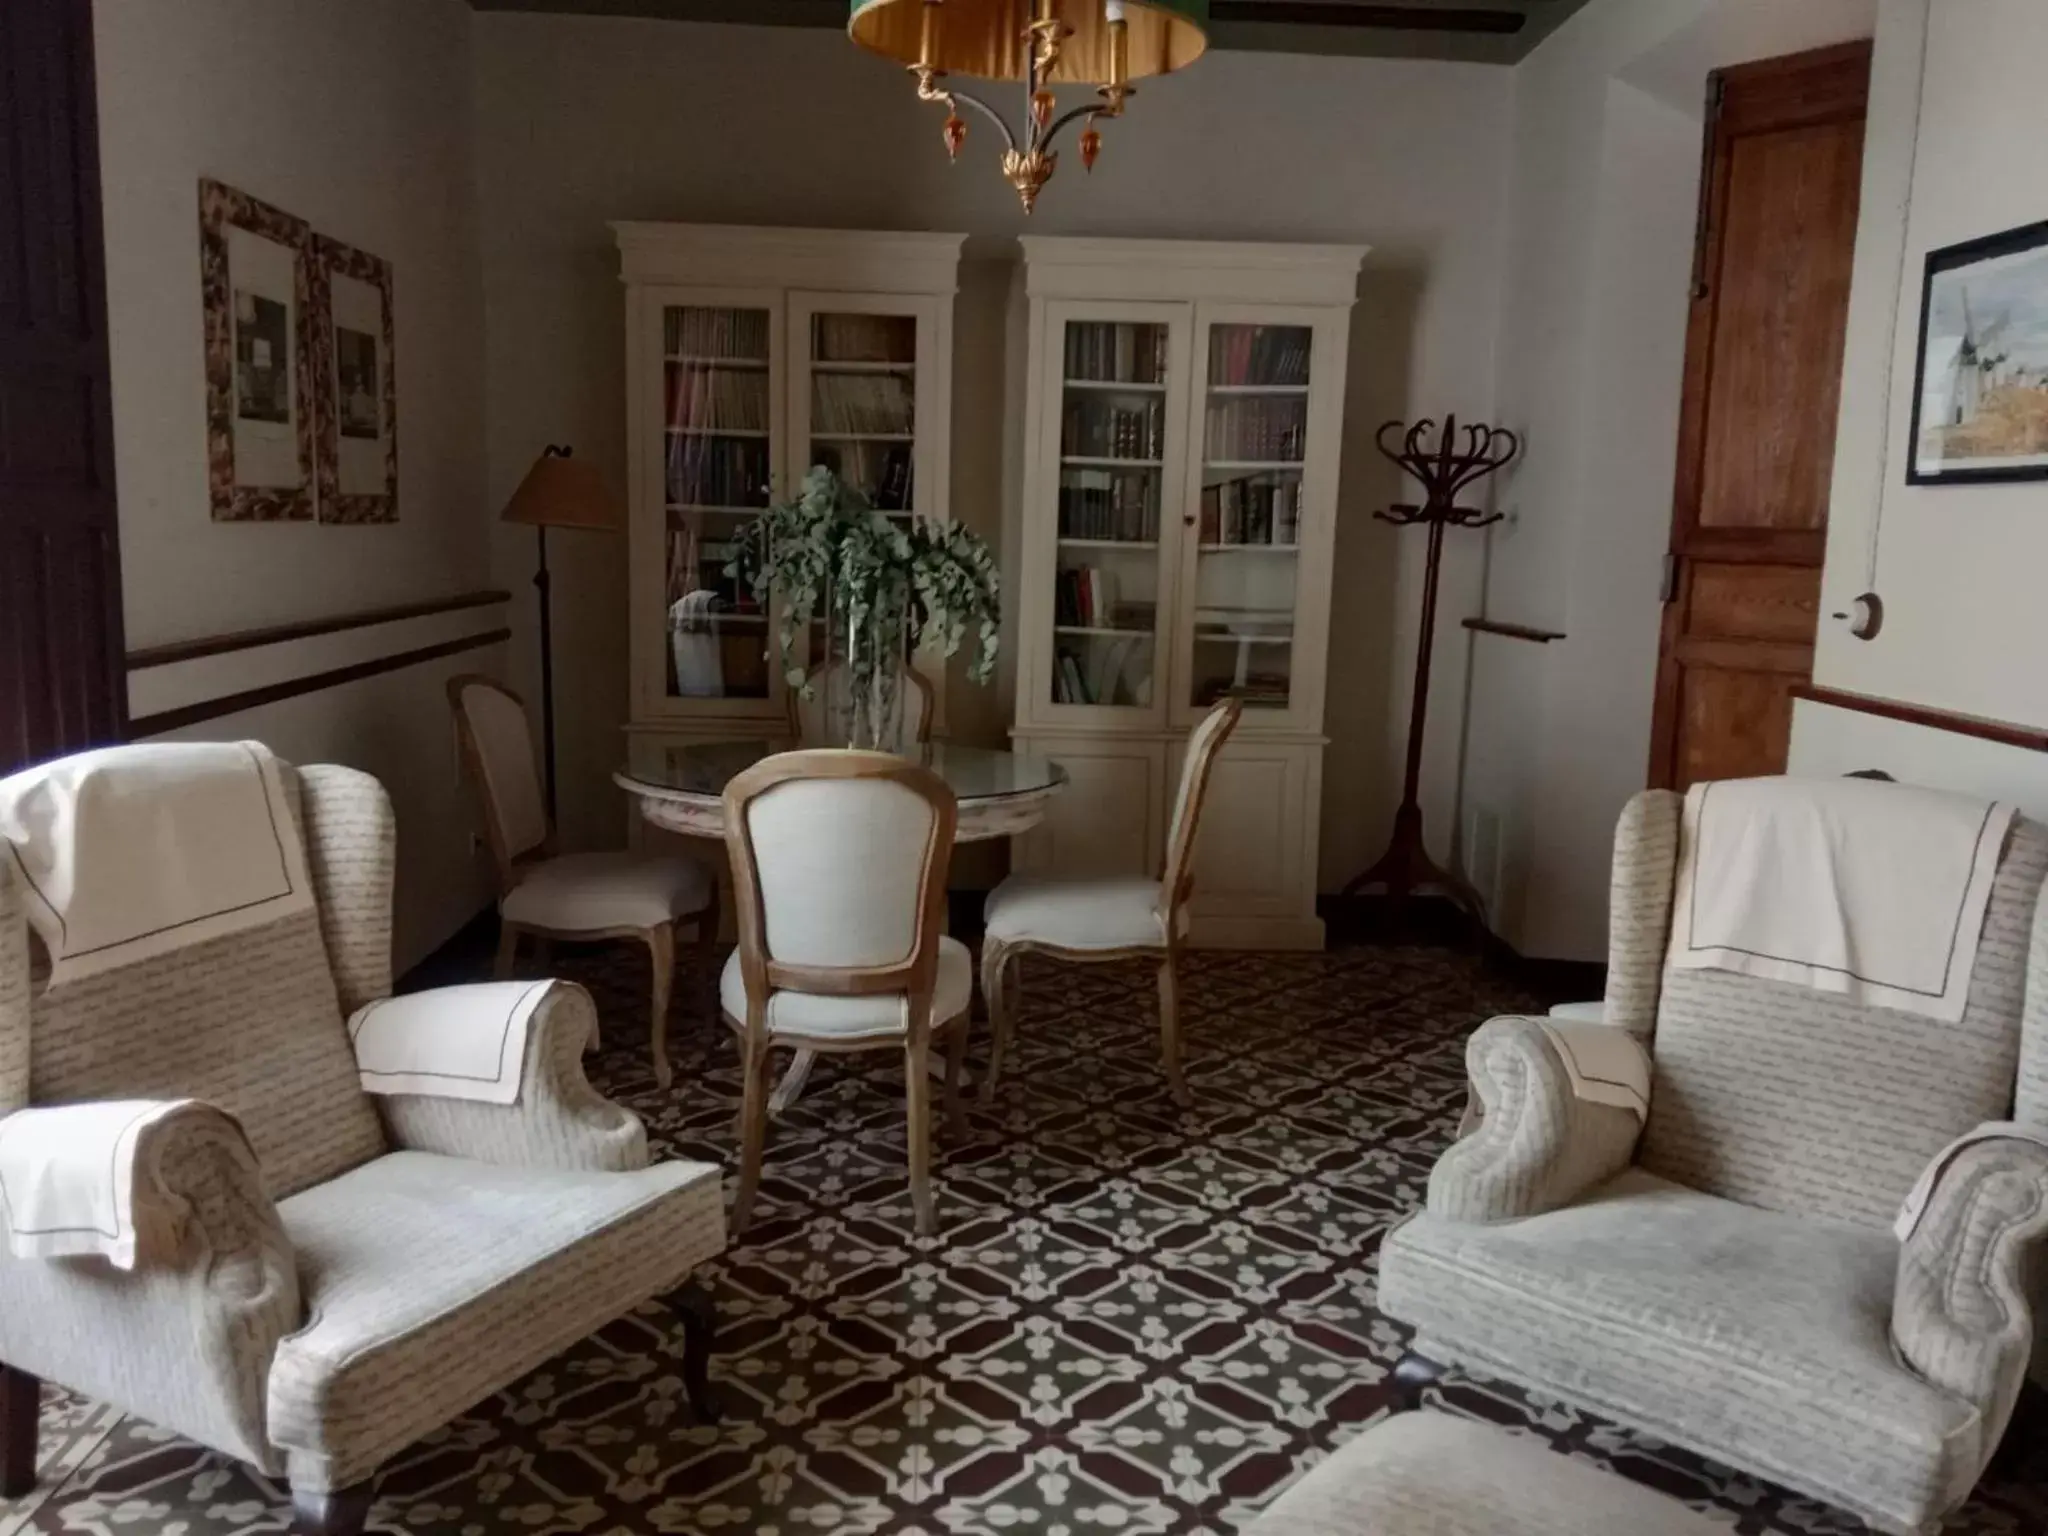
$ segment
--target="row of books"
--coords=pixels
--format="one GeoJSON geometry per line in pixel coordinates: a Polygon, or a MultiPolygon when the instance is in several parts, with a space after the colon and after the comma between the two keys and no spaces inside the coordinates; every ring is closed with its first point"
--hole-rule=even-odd
{"type": "Polygon", "coordinates": [[[1303,484],[1297,478],[1283,481],[1240,479],[1204,487],[1201,498],[1200,541],[1204,544],[1247,545],[1293,545],[1298,543],[1303,484]]]}
{"type": "Polygon", "coordinates": [[[811,429],[815,433],[906,434],[913,432],[915,392],[911,379],[895,374],[838,375],[816,374],[812,381],[811,429]]]}
{"type": "Polygon", "coordinates": [[[1056,651],[1052,689],[1053,703],[1147,707],[1152,701],[1153,685],[1149,634],[1134,633],[1125,635],[1090,637],[1072,645],[1063,643],[1056,651]]]}
{"type": "Polygon", "coordinates": [[[726,507],[765,506],[771,476],[767,439],[732,439],[698,436],[670,437],[667,456],[668,501],[677,505],[726,507]]]}
{"type": "Polygon", "coordinates": [[[1117,606],[1114,574],[1097,566],[1074,566],[1060,568],[1055,575],[1055,625],[1090,628],[1122,627],[1111,622],[1117,606]]]}
{"type": "Polygon", "coordinates": [[[1298,397],[1252,397],[1212,400],[1207,409],[1206,453],[1211,462],[1240,461],[1299,461],[1304,455],[1306,432],[1306,399],[1298,397]]]}
{"type": "Polygon", "coordinates": [[[813,464],[829,469],[844,482],[859,489],[878,510],[894,512],[913,509],[914,461],[910,443],[841,442],[813,444],[813,464]]]}
{"type": "Polygon", "coordinates": [[[1163,325],[1119,322],[1069,322],[1065,347],[1065,378],[1088,381],[1156,384],[1164,379],[1167,363],[1167,329],[1163,325]]]}
{"type": "Polygon", "coordinates": [[[723,430],[757,432],[769,430],[769,376],[766,371],[738,372],[705,368],[671,368],[668,372],[668,423],[671,427],[707,431],[723,430]]]}
{"type": "Polygon", "coordinates": [[[665,589],[667,603],[671,605],[687,594],[706,590],[716,594],[712,607],[724,611],[759,611],[753,597],[724,575],[724,567],[736,548],[729,537],[710,538],[696,523],[671,524],[668,540],[668,555],[665,589]]]}
{"type": "Polygon", "coordinates": [[[1059,496],[1059,537],[1064,538],[1152,542],[1158,540],[1160,483],[1156,475],[1145,472],[1069,467],[1063,470],[1059,496]]]}
{"type": "Polygon", "coordinates": [[[1063,418],[1062,451],[1064,455],[1127,459],[1159,459],[1163,454],[1164,420],[1163,401],[1156,398],[1139,407],[1125,407],[1103,399],[1070,398],[1063,418]]]}
{"type": "Polygon", "coordinates": [[[1308,384],[1312,331],[1305,327],[1277,326],[1232,326],[1215,328],[1211,336],[1209,382],[1214,386],[1303,386],[1308,384]]]}
{"type": "Polygon", "coordinates": [[[768,311],[753,309],[713,309],[697,307],[667,308],[664,325],[666,350],[668,355],[749,361],[766,361],[770,348],[770,325],[768,311]]]}
{"type": "Polygon", "coordinates": [[[820,364],[852,362],[913,364],[916,356],[916,322],[915,317],[837,313],[812,316],[812,358],[820,364]]]}
{"type": "Polygon", "coordinates": [[[1229,696],[1238,697],[1248,707],[1285,708],[1289,698],[1289,677],[1283,672],[1248,672],[1241,683],[1233,677],[1213,677],[1196,684],[1194,703],[1199,707],[1207,707],[1229,696]]]}

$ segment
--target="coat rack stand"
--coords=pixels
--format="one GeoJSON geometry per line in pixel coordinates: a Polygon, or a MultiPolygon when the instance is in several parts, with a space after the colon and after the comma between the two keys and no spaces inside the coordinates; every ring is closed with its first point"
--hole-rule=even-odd
{"type": "Polygon", "coordinates": [[[1505,467],[1519,453],[1520,439],[1512,432],[1477,423],[1460,428],[1455,416],[1446,416],[1433,448],[1427,445],[1436,423],[1426,418],[1405,429],[1399,420],[1382,425],[1376,440],[1381,453],[1422,484],[1425,494],[1421,505],[1397,504],[1374,516],[1399,527],[1422,523],[1428,526],[1427,560],[1402,797],[1387,849],[1374,864],[1343,887],[1347,897],[1377,888],[1400,903],[1419,891],[1433,891],[1448,896],[1483,922],[1486,915],[1481,897],[1461,875],[1437,866],[1427,851],[1419,792],[1443,544],[1447,527],[1485,528],[1502,517],[1456,504],[1468,487],[1505,467]],[[1390,434],[1400,434],[1398,447],[1390,445],[1390,434]]]}

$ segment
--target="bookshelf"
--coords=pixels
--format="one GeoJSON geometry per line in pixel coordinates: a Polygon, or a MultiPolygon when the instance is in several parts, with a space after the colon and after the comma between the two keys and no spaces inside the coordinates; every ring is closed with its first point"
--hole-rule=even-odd
{"type": "Polygon", "coordinates": [[[1315,902],[1330,588],[1350,321],[1362,249],[1027,237],[1018,298],[1027,351],[1013,379],[1024,469],[1014,604],[1019,617],[1014,741],[1066,765],[1074,786],[1013,855],[1020,867],[1067,874],[1156,873],[1188,729],[1221,697],[1243,699],[1243,722],[1216,767],[1198,860],[1194,942],[1247,947],[1319,947],[1315,902]]]}
{"type": "Polygon", "coordinates": [[[782,677],[767,656],[772,617],[723,573],[739,527],[772,499],[789,493],[814,463],[831,467],[894,517],[949,517],[952,317],[962,237],[635,223],[615,223],[626,298],[632,729],[684,741],[779,735],[788,720],[782,677]]]}

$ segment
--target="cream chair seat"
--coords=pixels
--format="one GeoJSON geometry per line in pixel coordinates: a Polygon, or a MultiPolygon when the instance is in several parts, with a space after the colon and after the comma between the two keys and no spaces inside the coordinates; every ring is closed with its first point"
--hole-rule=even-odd
{"type": "Polygon", "coordinates": [[[500,902],[501,917],[522,928],[568,932],[620,928],[645,929],[693,918],[715,900],[715,884],[701,865],[689,858],[619,852],[596,852],[562,856],[529,866],[518,883],[500,902]]]}
{"type": "Polygon", "coordinates": [[[1137,877],[1070,880],[1025,875],[1009,878],[992,893],[985,907],[985,935],[1004,944],[1038,940],[1069,950],[1102,950],[1132,948],[1164,949],[1167,930],[1162,910],[1162,881],[1137,877]]]}
{"type": "Polygon", "coordinates": [[[656,1084],[667,1088],[673,1077],[665,1042],[679,922],[694,925],[708,985],[720,928],[716,879],[687,857],[628,851],[565,855],[556,853],[524,706],[517,695],[488,676],[464,673],[446,685],[466,769],[483,802],[485,829],[498,876],[501,926],[496,973],[501,980],[512,975],[521,939],[583,941],[630,938],[647,946],[651,962],[650,1047],[656,1084]]]}
{"type": "MultiPolygon", "coordinates": [[[[766,1014],[771,1035],[827,1036],[840,1041],[904,1038],[907,1030],[905,998],[899,994],[840,996],[781,990],[771,993],[766,1014]]],[[[971,952],[959,940],[940,935],[938,962],[931,1003],[933,1018],[952,1019],[965,1013],[971,1006],[974,967],[971,952]]],[[[731,1018],[745,1019],[747,1006],[743,959],[736,949],[723,968],[720,990],[722,1009],[731,1018]]]]}
{"type": "Polygon", "coordinates": [[[985,928],[981,974],[995,1039],[984,1094],[993,1097],[1010,1041],[1015,1008],[1007,987],[1009,968],[1023,953],[1039,953],[1074,963],[1101,963],[1128,959],[1157,960],[1162,1067],[1172,1094],[1182,1106],[1192,1102],[1181,1071],[1178,996],[1178,954],[1187,929],[1193,886],[1193,853],[1212,765],[1241,716],[1242,702],[1228,698],[1211,710],[1190,733],[1160,878],[1061,879],[1022,874],[1009,877],[991,893],[984,908],[985,928]]]}

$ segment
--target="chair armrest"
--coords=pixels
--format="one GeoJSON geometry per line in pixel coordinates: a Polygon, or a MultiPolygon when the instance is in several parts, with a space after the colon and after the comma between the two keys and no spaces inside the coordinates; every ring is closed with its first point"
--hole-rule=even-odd
{"type": "Polygon", "coordinates": [[[1581,1100],[1574,1094],[1564,1062],[1538,1020],[1506,1016],[1485,1023],[1467,1042],[1467,1074],[1483,1110],[1478,1124],[1440,1157],[1428,1183],[1427,1208],[1432,1215],[1456,1221],[1490,1222],[1536,1215],[1565,1206],[1629,1166],[1641,1125],[1632,1110],[1581,1100]]]}
{"type": "MultiPolygon", "coordinates": [[[[646,1131],[635,1114],[598,1094],[583,1070],[583,1052],[596,1041],[597,1015],[589,993],[572,983],[554,982],[535,1008],[529,1023],[517,1102],[508,1105],[414,1094],[380,1095],[376,1099],[391,1138],[399,1147],[503,1165],[578,1171],[625,1171],[648,1166],[646,1131]]],[[[436,995],[430,992],[415,1001],[428,1002],[436,995]]]]}
{"type": "Polygon", "coordinates": [[[1911,1234],[1901,1244],[1893,1304],[1892,1337],[1901,1356],[1923,1379],[1975,1405],[1986,1420],[1983,1453],[1987,1459],[2001,1436],[2027,1371],[2034,1344],[2034,1320],[2028,1292],[2031,1252],[2048,1229],[2048,1148],[2026,1140],[2001,1138],[1972,1142],[1948,1158],[1911,1234]]]}
{"type": "Polygon", "coordinates": [[[271,1472],[282,1470],[265,1434],[266,1381],[278,1341],[303,1323],[299,1281],[289,1238],[240,1125],[212,1106],[194,1103],[150,1126],[137,1150],[135,1199],[152,1211],[135,1269],[119,1270],[101,1258],[15,1258],[0,1244],[0,1361],[127,1410],[271,1472]]]}

